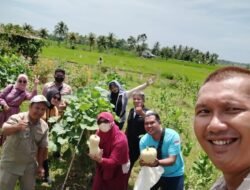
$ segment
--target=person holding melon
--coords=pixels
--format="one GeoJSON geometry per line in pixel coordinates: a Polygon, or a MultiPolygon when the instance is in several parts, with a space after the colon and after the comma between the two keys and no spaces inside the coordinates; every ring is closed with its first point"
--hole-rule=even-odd
{"type": "Polygon", "coordinates": [[[156,184],[150,190],[156,190],[161,187],[162,190],[184,190],[184,162],[182,156],[180,139],[179,135],[175,130],[168,128],[163,128],[161,125],[161,121],[159,115],[155,112],[151,111],[147,111],[145,115],[144,122],[144,126],[147,133],[141,138],[140,143],[141,156],[140,161],[140,165],[143,166],[154,167],[161,166],[164,168],[164,172],[160,178],[160,180],[155,182],[156,184]],[[157,154],[155,151],[156,148],[157,154]]]}
{"type": "Polygon", "coordinates": [[[127,190],[128,183],[127,181],[127,177],[129,169],[129,152],[127,140],[124,132],[120,131],[117,125],[115,124],[113,115],[108,112],[103,112],[98,115],[97,119],[97,123],[99,128],[96,133],[96,136],[91,136],[89,141],[90,141],[89,147],[90,149],[89,153],[89,157],[97,163],[96,168],[95,174],[92,187],[92,190],[127,190]]]}

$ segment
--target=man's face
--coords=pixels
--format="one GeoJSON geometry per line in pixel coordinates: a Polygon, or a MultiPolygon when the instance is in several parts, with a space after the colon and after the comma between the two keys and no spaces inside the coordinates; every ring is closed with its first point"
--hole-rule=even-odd
{"type": "Polygon", "coordinates": [[[145,117],[144,123],[144,127],[146,131],[149,135],[153,136],[159,133],[160,131],[161,133],[161,127],[159,122],[157,121],[155,116],[154,115],[150,115],[150,116],[145,117]]]}
{"type": "Polygon", "coordinates": [[[214,164],[225,173],[230,172],[238,172],[250,168],[250,101],[249,82],[244,77],[233,77],[235,78],[228,79],[218,82],[212,81],[207,83],[200,89],[195,109],[194,130],[197,138],[202,147],[206,152],[214,164]]]}
{"type": "Polygon", "coordinates": [[[54,76],[56,82],[61,83],[64,81],[65,77],[64,73],[60,72],[56,72],[54,76]]]}
{"type": "Polygon", "coordinates": [[[34,103],[30,106],[29,111],[29,117],[34,120],[39,120],[44,114],[47,108],[48,107],[44,104],[46,103],[41,102],[39,103],[34,103]]]}

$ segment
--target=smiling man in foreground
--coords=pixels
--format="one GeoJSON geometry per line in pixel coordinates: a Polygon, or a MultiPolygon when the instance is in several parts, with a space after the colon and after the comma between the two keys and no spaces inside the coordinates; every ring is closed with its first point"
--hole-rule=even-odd
{"type": "Polygon", "coordinates": [[[250,107],[250,87],[249,83],[250,79],[250,72],[249,70],[236,67],[226,67],[220,69],[209,75],[202,86],[199,91],[195,110],[194,129],[197,139],[216,167],[223,172],[223,177],[217,180],[217,181],[210,190],[245,190],[250,189],[250,107]]]}

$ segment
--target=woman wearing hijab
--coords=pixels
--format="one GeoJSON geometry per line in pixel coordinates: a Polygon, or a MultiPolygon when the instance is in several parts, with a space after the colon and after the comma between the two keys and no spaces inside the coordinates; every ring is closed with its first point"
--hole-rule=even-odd
{"type": "MultiPolygon", "coordinates": [[[[61,99],[61,95],[59,90],[55,89],[49,89],[51,90],[47,91],[46,98],[48,100],[49,104],[48,108],[45,113],[43,117],[41,118],[47,122],[50,117],[59,116],[59,113],[57,107],[60,103],[61,99]]],[[[44,182],[49,184],[49,185],[51,184],[51,180],[49,176],[49,161],[48,157],[46,157],[43,163],[44,171],[45,169],[44,176],[44,182]]],[[[55,153],[60,155],[60,154],[59,152],[55,153]]],[[[46,155],[48,155],[47,153],[46,155]]]]}
{"type": "MultiPolygon", "coordinates": [[[[0,128],[2,128],[3,123],[12,115],[20,112],[20,106],[24,100],[30,100],[31,98],[37,94],[37,86],[39,82],[38,78],[36,76],[35,78],[33,91],[31,92],[30,93],[27,89],[28,83],[28,76],[24,74],[20,74],[17,79],[14,85],[12,84],[9,85],[3,89],[0,93],[0,105],[2,109],[1,108],[0,115],[0,128]]],[[[4,140],[3,136],[1,136],[0,139],[0,146],[3,144],[4,140]]]]}
{"type": "Polygon", "coordinates": [[[59,105],[61,101],[61,95],[59,90],[55,89],[52,89],[47,92],[46,97],[50,105],[49,106],[44,116],[43,115],[43,119],[47,122],[50,117],[59,116],[59,112],[57,108],[58,104],[59,105]]]}
{"type": "Polygon", "coordinates": [[[119,129],[122,129],[126,119],[126,108],[128,101],[128,99],[132,96],[133,92],[137,91],[141,91],[154,82],[153,79],[150,78],[147,82],[130,90],[126,91],[123,89],[121,85],[118,81],[114,80],[109,83],[109,91],[110,89],[109,99],[110,101],[114,106],[113,110],[120,119],[120,122],[115,121],[119,127],[119,129]]]}
{"type": "Polygon", "coordinates": [[[118,126],[115,124],[114,119],[112,114],[108,112],[103,112],[98,115],[97,119],[97,123],[99,127],[96,134],[100,137],[100,141],[99,146],[101,150],[100,154],[94,156],[90,154],[89,155],[91,159],[97,162],[97,164],[94,178],[92,190],[127,190],[128,183],[127,178],[129,167],[128,162],[129,164],[129,153],[127,140],[125,134],[119,130],[118,126]]]}

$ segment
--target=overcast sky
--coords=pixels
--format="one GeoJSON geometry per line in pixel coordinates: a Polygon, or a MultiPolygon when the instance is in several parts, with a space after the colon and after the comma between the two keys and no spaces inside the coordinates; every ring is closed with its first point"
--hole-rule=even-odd
{"type": "Polygon", "coordinates": [[[148,41],[151,47],[156,41],[160,42],[161,46],[186,45],[199,49],[202,51],[208,51],[219,54],[219,59],[223,59],[240,62],[250,63],[250,0],[0,0],[0,23],[31,24],[35,29],[46,28],[52,33],[55,25],[60,21],[64,21],[67,25],[70,31],[79,33],[84,35],[92,32],[98,35],[106,35],[110,32],[114,33],[116,37],[126,39],[131,35],[136,37],[138,34],[147,33],[148,41]]]}

